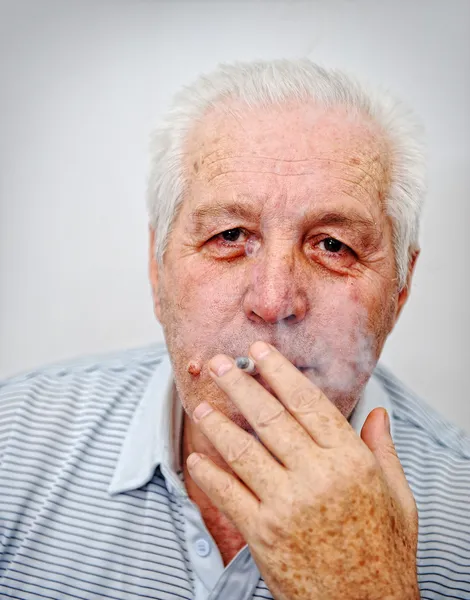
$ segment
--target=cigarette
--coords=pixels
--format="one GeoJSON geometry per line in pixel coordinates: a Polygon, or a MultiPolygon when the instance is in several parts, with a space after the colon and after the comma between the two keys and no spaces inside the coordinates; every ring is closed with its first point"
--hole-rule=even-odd
{"type": "Polygon", "coordinates": [[[254,361],[250,358],[246,356],[235,357],[235,362],[237,367],[248,374],[253,375],[257,374],[257,370],[254,361]]]}

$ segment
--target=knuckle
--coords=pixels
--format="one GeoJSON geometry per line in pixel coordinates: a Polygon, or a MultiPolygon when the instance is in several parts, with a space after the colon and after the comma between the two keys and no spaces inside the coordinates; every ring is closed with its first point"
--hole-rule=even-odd
{"type": "Polygon", "coordinates": [[[258,537],[263,546],[268,549],[273,549],[277,547],[280,541],[284,539],[286,535],[286,530],[285,523],[275,514],[270,510],[258,524],[257,533],[258,537]]]}
{"type": "Polygon", "coordinates": [[[242,462],[246,459],[247,455],[252,453],[255,442],[254,438],[248,434],[241,439],[230,440],[230,441],[227,447],[226,457],[227,461],[231,464],[242,462]]]}
{"type": "Polygon", "coordinates": [[[274,357],[272,360],[272,364],[267,364],[265,370],[266,370],[268,374],[281,374],[284,372],[285,368],[285,360],[284,358],[274,357]]]}
{"type": "Polygon", "coordinates": [[[375,456],[371,453],[353,451],[344,455],[345,460],[344,465],[345,471],[344,473],[348,475],[348,480],[363,484],[370,484],[380,476],[380,468],[375,456]]]}
{"type": "Polygon", "coordinates": [[[230,477],[225,477],[219,482],[217,493],[222,498],[228,498],[232,497],[234,486],[234,480],[230,477]]]}
{"type": "Polygon", "coordinates": [[[290,407],[295,411],[301,413],[312,412],[316,410],[316,406],[319,396],[319,392],[309,387],[301,386],[294,389],[291,395],[290,400],[290,407]]]}
{"type": "Polygon", "coordinates": [[[268,407],[270,408],[263,407],[261,408],[255,418],[256,425],[261,428],[266,427],[277,422],[285,417],[287,413],[285,407],[281,405],[277,407],[268,407]]]}
{"type": "Polygon", "coordinates": [[[398,461],[398,458],[394,447],[393,444],[386,444],[380,448],[380,452],[382,459],[384,459],[389,462],[398,461]]]}
{"type": "Polygon", "coordinates": [[[338,411],[338,414],[334,414],[329,418],[331,418],[334,425],[337,429],[354,433],[354,431],[351,426],[347,419],[340,413],[338,411]]]}

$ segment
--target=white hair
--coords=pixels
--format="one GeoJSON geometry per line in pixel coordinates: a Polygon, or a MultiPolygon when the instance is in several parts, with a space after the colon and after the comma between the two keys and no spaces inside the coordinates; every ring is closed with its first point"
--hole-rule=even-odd
{"type": "Polygon", "coordinates": [[[393,222],[393,238],[398,282],[400,289],[406,285],[409,262],[415,251],[419,249],[419,223],[425,188],[425,164],[420,126],[405,106],[385,91],[368,89],[342,71],[324,69],[308,59],[260,61],[219,65],[211,74],[201,76],[192,84],[185,87],[175,96],[170,110],[152,135],[151,160],[147,200],[150,225],[155,231],[156,246],[155,250],[158,261],[162,262],[172,225],[181,205],[187,184],[187,176],[183,167],[184,147],[188,137],[196,123],[211,109],[230,99],[243,101],[248,107],[276,105],[291,101],[311,102],[326,107],[342,106],[353,113],[367,115],[380,126],[389,142],[391,153],[390,184],[386,201],[387,211],[393,222]]]}

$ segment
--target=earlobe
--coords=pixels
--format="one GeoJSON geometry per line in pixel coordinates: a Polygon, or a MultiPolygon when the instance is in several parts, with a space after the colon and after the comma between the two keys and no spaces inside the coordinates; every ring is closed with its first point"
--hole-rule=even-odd
{"type": "Polygon", "coordinates": [[[152,291],[153,303],[155,316],[160,323],[161,321],[161,309],[159,297],[159,275],[158,271],[159,265],[156,257],[155,246],[155,230],[149,225],[149,250],[148,265],[149,279],[152,291]]]}

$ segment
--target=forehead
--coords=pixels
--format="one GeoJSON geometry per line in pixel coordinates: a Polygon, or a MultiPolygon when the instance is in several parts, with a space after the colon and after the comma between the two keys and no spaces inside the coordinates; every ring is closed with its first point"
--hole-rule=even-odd
{"type": "Polygon", "coordinates": [[[368,201],[373,197],[379,201],[388,183],[390,147],[378,124],[365,115],[351,115],[344,107],[324,108],[311,103],[292,102],[277,106],[249,107],[239,100],[219,105],[206,114],[190,132],[184,150],[186,172],[193,187],[192,201],[227,194],[227,189],[239,196],[280,197],[297,197],[304,199],[306,194],[325,199],[338,194],[357,196],[368,201]]]}
{"type": "Polygon", "coordinates": [[[193,128],[186,143],[185,154],[189,159],[204,161],[209,153],[216,152],[215,158],[229,157],[236,151],[246,152],[260,157],[267,156],[287,160],[305,159],[310,156],[335,155],[340,159],[349,157],[387,160],[388,145],[379,125],[366,115],[352,114],[342,107],[326,108],[312,104],[292,102],[277,106],[249,107],[240,101],[227,103],[223,103],[208,112],[193,128]]]}

